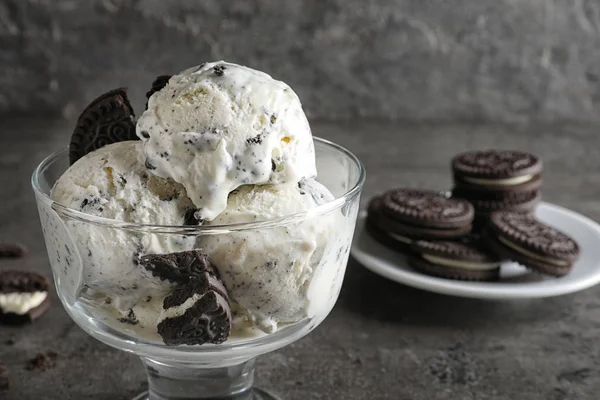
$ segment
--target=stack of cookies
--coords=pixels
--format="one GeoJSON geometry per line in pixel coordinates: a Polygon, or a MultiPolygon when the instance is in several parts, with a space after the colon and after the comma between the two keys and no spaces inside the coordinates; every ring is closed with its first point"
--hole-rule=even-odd
{"type": "Polygon", "coordinates": [[[578,245],[572,238],[536,219],[533,214],[540,198],[542,163],[538,157],[525,152],[488,150],[460,154],[453,159],[454,186],[451,197],[442,192],[405,188],[393,189],[373,198],[369,204],[366,227],[371,236],[383,244],[408,256],[408,263],[415,269],[427,274],[444,278],[464,280],[494,280],[499,278],[502,261],[514,261],[543,274],[557,277],[565,275],[570,271],[580,252],[578,245]]]}
{"type": "Polygon", "coordinates": [[[466,199],[474,206],[476,214],[475,222],[476,228],[484,226],[491,214],[496,211],[509,211],[518,213],[533,214],[537,205],[541,201],[542,169],[542,162],[540,158],[528,152],[503,150],[487,150],[462,153],[453,158],[451,163],[454,181],[454,187],[451,194],[455,197],[466,199]]]}

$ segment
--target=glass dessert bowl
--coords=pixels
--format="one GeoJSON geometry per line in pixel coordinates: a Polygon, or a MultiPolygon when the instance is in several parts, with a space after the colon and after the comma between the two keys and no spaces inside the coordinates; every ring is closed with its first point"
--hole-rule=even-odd
{"type": "MultiPolygon", "coordinates": [[[[311,209],[272,219],[225,225],[176,226],[136,224],[94,216],[59,204],[50,197],[53,185],[69,166],[68,148],[53,153],[34,171],[32,182],[58,296],[69,315],[85,331],[103,343],[140,356],[147,370],[149,390],[137,399],[269,399],[275,397],[253,387],[255,357],[283,347],[303,337],[320,324],[333,308],[340,291],[351,245],[365,173],[360,161],[346,149],[322,139],[314,138],[318,181],[333,194],[333,198],[311,209]],[[202,335],[214,328],[223,310],[217,309],[194,318],[191,312],[205,293],[192,291],[180,301],[174,298],[175,283],[166,278],[143,262],[136,262],[132,270],[104,269],[93,260],[119,265],[121,252],[133,250],[125,256],[144,258],[144,244],[158,243],[167,250],[185,248],[188,253],[197,249],[224,264],[240,264],[246,267],[221,277],[230,293],[247,297],[249,304],[258,304],[250,314],[231,307],[231,332],[224,342],[217,344],[181,344],[189,336],[202,335]],[[308,265],[302,272],[292,260],[298,257],[293,254],[309,254],[308,265]],[[295,236],[295,232],[309,232],[317,240],[308,242],[295,236]],[[91,255],[102,251],[102,257],[91,255]],[[255,243],[268,243],[257,247],[255,243]]],[[[301,185],[297,189],[304,195],[301,185]]]]}

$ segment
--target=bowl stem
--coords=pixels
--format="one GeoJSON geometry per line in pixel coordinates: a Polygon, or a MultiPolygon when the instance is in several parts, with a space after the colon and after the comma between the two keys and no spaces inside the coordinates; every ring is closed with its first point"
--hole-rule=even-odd
{"type": "Polygon", "coordinates": [[[146,369],[149,391],[139,396],[135,400],[274,400],[277,398],[261,390],[253,388],[255,364],[255,358],[250,359],[234,365],[216,366],[181,363],[142,357],[142,361],[146,369]]]}

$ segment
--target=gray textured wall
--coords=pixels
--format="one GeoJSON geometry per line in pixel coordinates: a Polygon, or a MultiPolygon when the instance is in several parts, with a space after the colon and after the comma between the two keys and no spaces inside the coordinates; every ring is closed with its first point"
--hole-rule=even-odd
{"type": "Polygon", "coordinates": [[[289,83],[299,94],[311,118],[335,119],[358,116],[405,119],[522,121],[530,119],[600,121],[600,0],[288,0],[182,1],[148,0],[0,0],[0,111],[57,109],[71,119],[87,100],[116,85],[128,85],[137,108],[142,105],[142,98],[155,74],[171,73],[206,60],[224,59],[261,69],[289,83]]]}

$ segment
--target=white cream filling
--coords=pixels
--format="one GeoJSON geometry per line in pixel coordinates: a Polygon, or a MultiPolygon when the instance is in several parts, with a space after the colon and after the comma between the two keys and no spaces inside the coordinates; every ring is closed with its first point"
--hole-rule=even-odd
{"type": "Polygon", "coordinates": [[[453,260],[435,256],[427,255],[423,254],[422,257],[426,260],[434,264],[439,265],[457,268],[472,270],[491,270],[495,269],[499,267],[501,263],[491,263],[477,262],[465,261],[453,260]]]}
{"type": "Polygon", "coordinates": [[[525,175],[516,177],[501,179],[488,179],[468,177],[462,177],[461,179],[468,183],[472,183],[486,186],[490,185],[503,186],[509,186],[516,185],[527,182],[533,179],[534,175],[528,174],[530,175],[525,175]]]}
{"type": "Polygon", "coordinates": [[[387,234],[392,238],[398,241],[403,243],[410,244],[412,243],[412,240],[409,238],[395,234],[395,233],[388,232],[387,234]]]}
{"type": "Polygon", "coordinates": [[[558,260],[536,254],[513,243],[501,236],[498,237],[500,242],[516,251],[534,259],[544,262],[559,266],[568,266],[570,262],[566,261],[558,260]]]}
{"type": "Polygon", "coordinates": [[[162,311],[158,319],[157,324],[168,318],[174,318],[182,316],[189,309],[199,300],[204,296],[199,294],[194,294],[192,297],[188,298],[185,302],[180,305],[166,309],[166,310],[162,311]]]}
{"type": "Polygon", "coordinates": [[[0,294],[0,309],[5,313],[12,313],[22,315],[26,314],[29,311],[39,306],[47,298],[48,292],[42,291],[36,292],[17,292],[0,294]]]}

